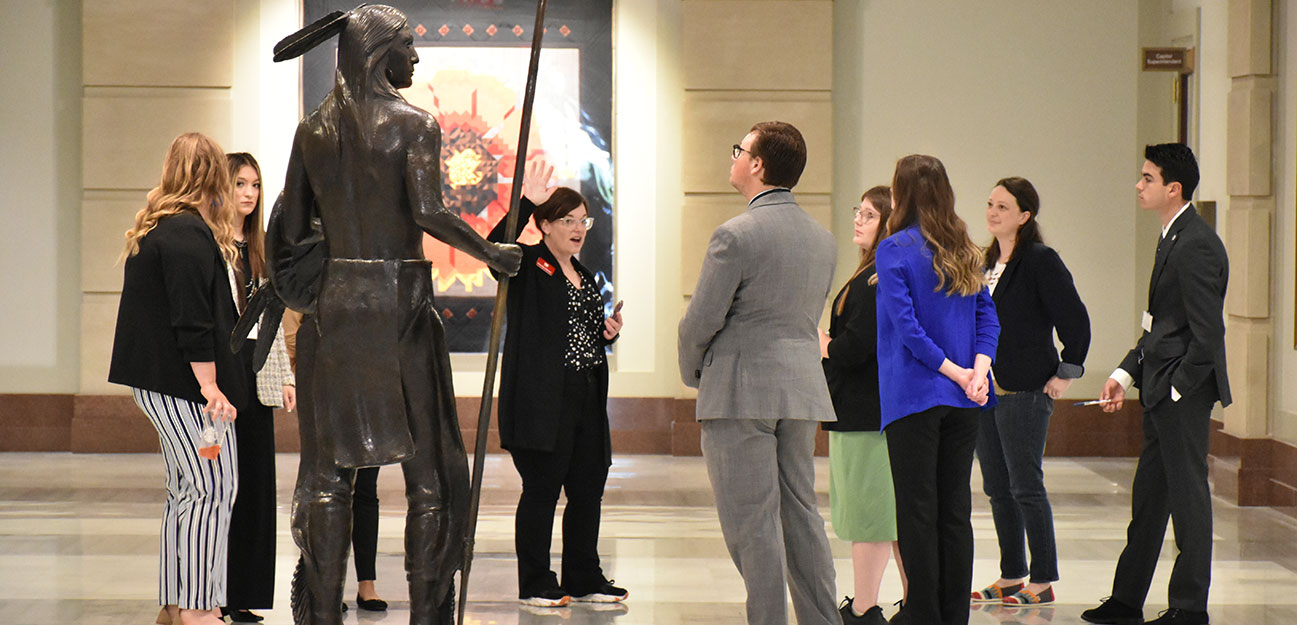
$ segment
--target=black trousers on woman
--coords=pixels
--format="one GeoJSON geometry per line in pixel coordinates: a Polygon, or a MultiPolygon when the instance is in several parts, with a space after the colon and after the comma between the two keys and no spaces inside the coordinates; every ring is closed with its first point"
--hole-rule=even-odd
{"type": "Polygon", "coordinates": [[[978,425],[979,409],[939,406],[894,421],[885,428],[895,492],[899,546],[909,583],[901,618],[892,622],[930,625],[967,625],[970,613],[969,594],[972,581],[973,537],[971,522],[971,469],[978,425]]]}
{"type": "Polygon", "coordinates": [[[376,581],[376,558],[379,509],[379,501],[377,493],[377,482],[379,467],[358,468],[356,473],[352,505],[352,537],[354,564],[358,581],[376,581]]]}
{"type": "Polygon", "coordinates": [[[238,489],[233,508],[229,538],[227,577],[227,607],[232,610],[273,609],[276,543],[276,488],[273,410],[254,399],[249,406],[240,410],[234,426],[239,449],[238,462],[238,489]]]}
{"type": "Polygon", "coordinates": [[[597,551],[602,499],[609,468],[606,446],[608,423],[600,408],[592,371],[567,371],[564,377],[563,418],[553,452],[514,447],[510,450],[514,464],[522,479],[522,489],[515,520],[515,545],[518,561],[520,599],[530,597],[559,586],[557,576],[550,568],[550,547],[555,512],[560,491],[567,496],[562,528],[562,588],[575,597],[598,591],[605,581],[597,551]]]}

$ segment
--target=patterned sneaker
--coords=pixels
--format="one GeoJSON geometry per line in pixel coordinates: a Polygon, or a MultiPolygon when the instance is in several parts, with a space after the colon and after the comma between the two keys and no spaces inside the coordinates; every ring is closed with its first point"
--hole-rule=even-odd
{"type": "Polygon", "coordinates": [[[977,603],[986,602],[992,602],[999,603],[1004,601],[1005,597],[1016,593],[1023,588],[1023,584],[1016,584],[1011,586],[1001,587],[993,584],[979,591],[975,591],[970,594],[970,600],[977,603]]]}
{"type": "Polygon", "coordinates": [[[561,607],[569,605],[572,599],[569,595],[559,588],[553,588],[525,597],[520,597],[520,603],[527,606],[544,607],[561,607]]]}
{"type": "Polygon", "coordinates": [[[1039,594],[1031,592],[1024,587],[1019,590],[1014,594],[1007,596],[1003,599],[1003,604],[1007,606],[1028,606],[1052,604],[1056,600],[1051,586],[1047,588],[1039,594]]]}
{"type": "Polygon", "coordinates": [[[583,595],[572,597],[572,601],[578,602],[599,603],[617,603],[625,600],[629,594],[627,590],[613,585],[613,580],[606,580],[603,585],[594,591],[583,595]]]}

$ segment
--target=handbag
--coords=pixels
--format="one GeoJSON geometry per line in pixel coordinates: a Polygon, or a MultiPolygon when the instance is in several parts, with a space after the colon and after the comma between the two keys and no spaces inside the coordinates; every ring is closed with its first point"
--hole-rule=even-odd
{"type": "Polygon", "coordinates": [[[290,366],[282,326],[277,331],[272,345],[264,365],[257,373],[257,392],[258,398],[263,405],[273,407],[283,407],[283,386],[295,386],[295,379],[290,366]]]}

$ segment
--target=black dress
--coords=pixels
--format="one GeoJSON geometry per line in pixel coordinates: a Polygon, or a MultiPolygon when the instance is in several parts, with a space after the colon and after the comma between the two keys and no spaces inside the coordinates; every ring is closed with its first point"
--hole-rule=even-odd
{"type": "MultiPolygon", "coordinates": [[[[271,609],[273,605],[276,535],[276,495],[273,409],[262,404],[252,389],[246,406],[239,406],[234,426],[238,448],[238,492],[233,508],[229,537],[227,584],[227,607],[232,610],[271,609]]],[[[248,388],[256,389],[256,375],[253,369],[253,342],[249,341],[239,355],[248,388]]],[[[246,244],[239,243],[243,276],[252,276],[246,244]]],[[[251,292],[253,282],[246,278],[240,286],[245,303],[251,292]]]]}

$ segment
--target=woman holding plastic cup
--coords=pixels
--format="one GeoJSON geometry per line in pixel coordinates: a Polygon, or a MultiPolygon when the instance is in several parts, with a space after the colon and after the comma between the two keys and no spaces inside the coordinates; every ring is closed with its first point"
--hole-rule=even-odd
{"type": "Polygon", "coordinates": [[[241,364],[228,345],[237,315],[225,264],[238,261],[232,217],[235,205],[224,152],[213,140],[196,132],[176,137],[166,155],[160,184],[148,193],[146,206],[137,213],[134,226],[126,233],[124,276],[108,381],[130,387],[138,405],[156,428],[165,464],[167,496],[161,535],[159,602],[164,607],[157,620],[188,625],[216,625],[222,622],[218,610],[226,601],[226,564],[231,510],[237,488],[237,450],[232,429],[218,424],[234,420],[249,396],[241,364]],[[218,434],[216,450],[201,440],[208,427],[218,434]]]}

